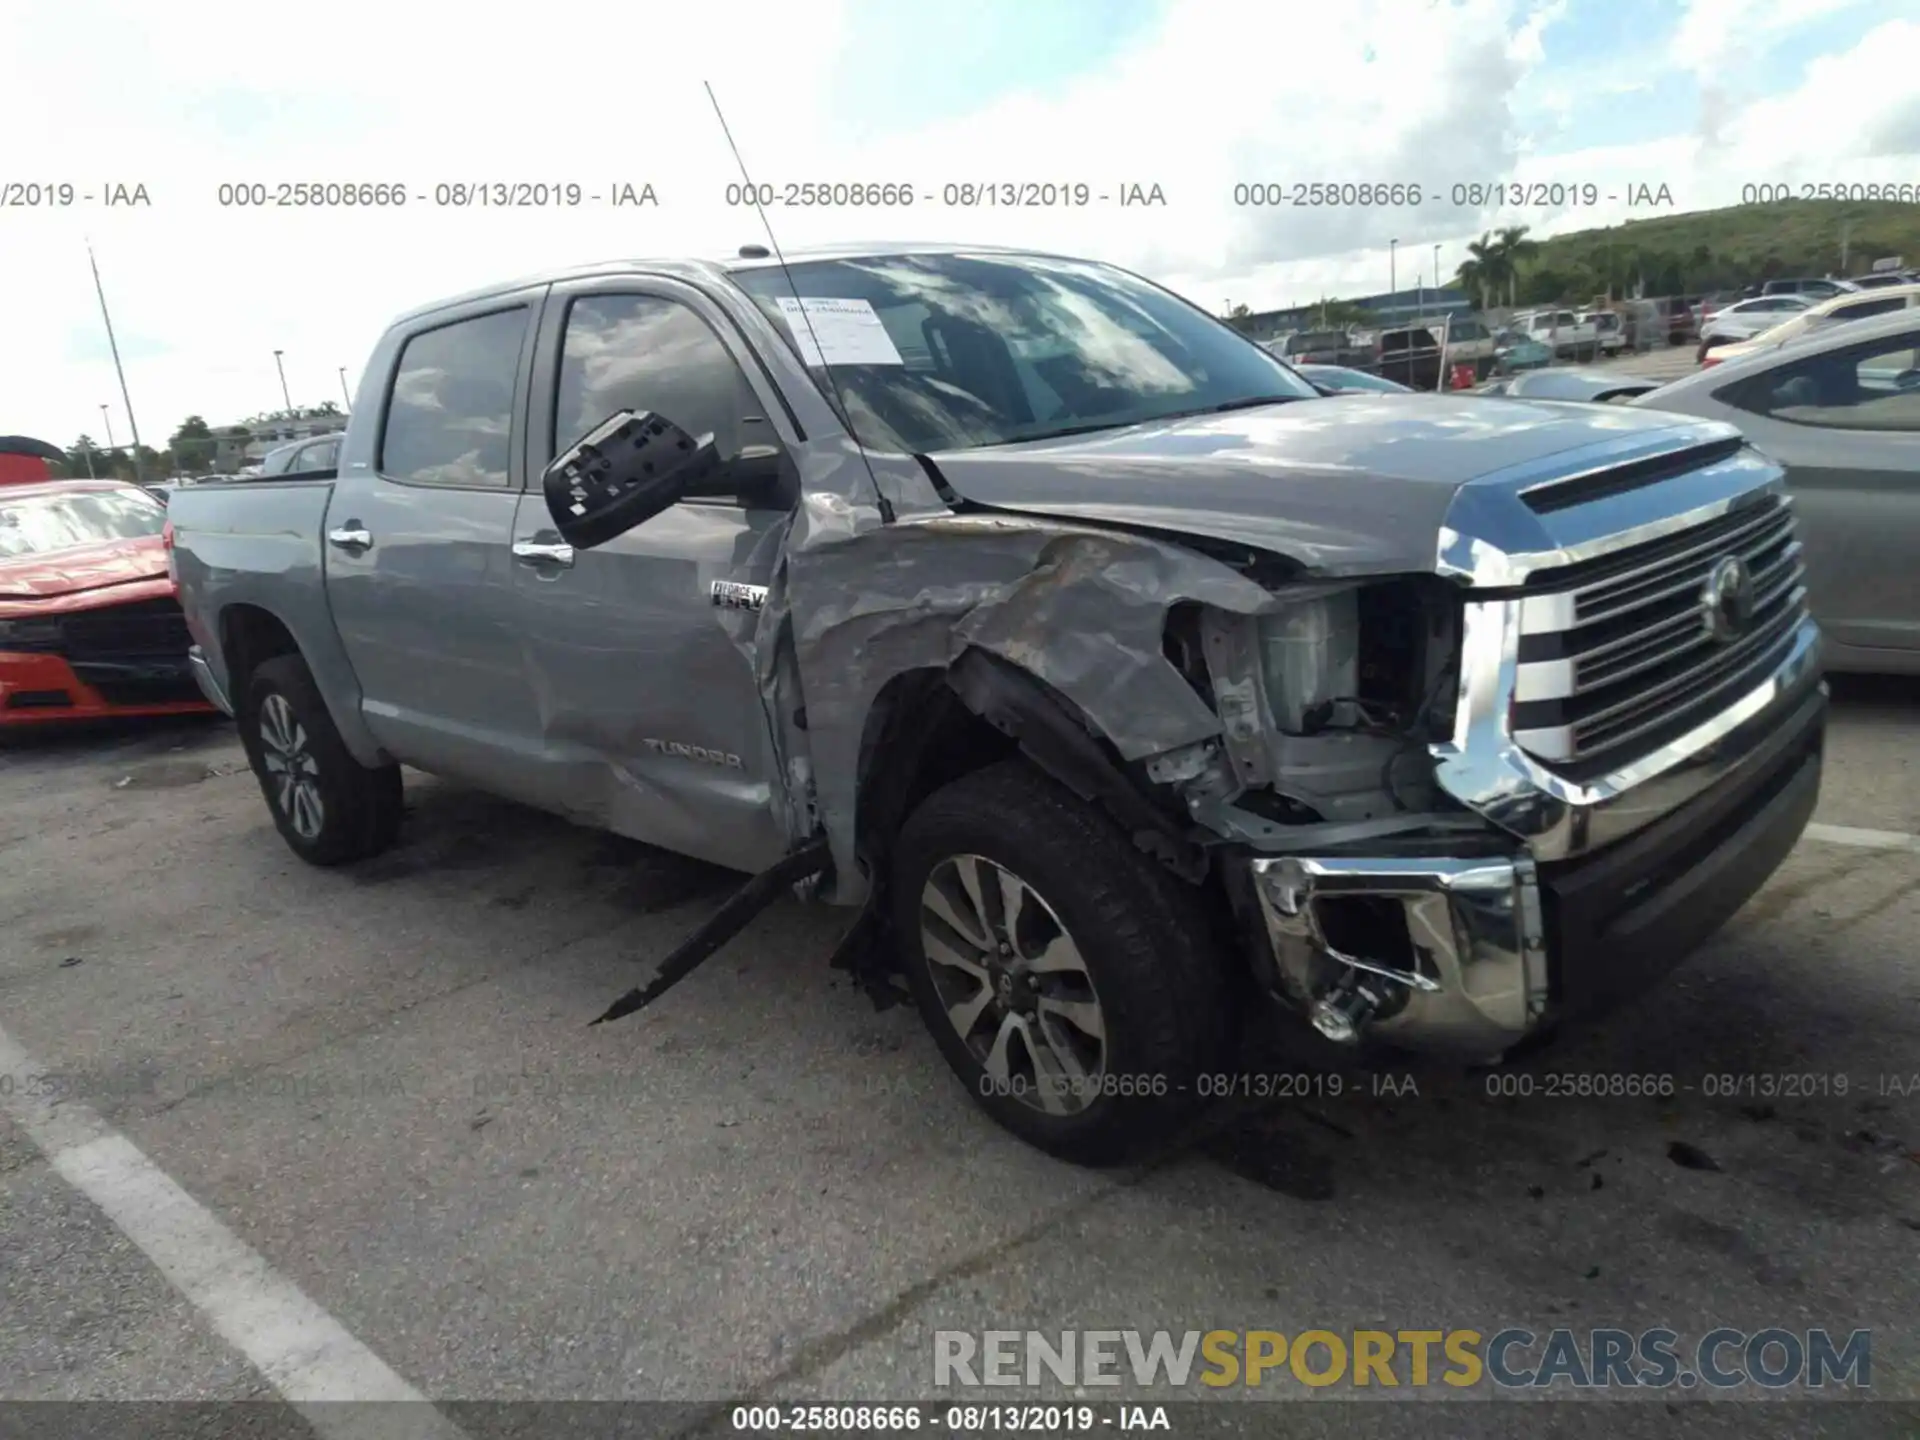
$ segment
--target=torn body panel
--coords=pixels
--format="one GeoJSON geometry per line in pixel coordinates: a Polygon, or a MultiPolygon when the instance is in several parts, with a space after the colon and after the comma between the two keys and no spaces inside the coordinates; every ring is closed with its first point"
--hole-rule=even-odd
{"type": "Polygon", "coordinates": [[[810,755],[820,817],[836,858],[831,899],[852,905],[864,898],[866,883],[856,857],[862,741],[874,703],[894,676],[918,669],[946,670],[971,648],[994,655],[1070,702],[1124,761],[1140,760],[1216,737],[1220,720],[1165,654],[1168,610],[1180,603],[1197,603],[1251,615],[1281,602],[1216,559],[1151,538],[1029,517],[948,514],[866,529],[850,540],[789,551],[780,603],[793,617],[793,643],[806,693],[806,731],[800,743],[810,755]]]}

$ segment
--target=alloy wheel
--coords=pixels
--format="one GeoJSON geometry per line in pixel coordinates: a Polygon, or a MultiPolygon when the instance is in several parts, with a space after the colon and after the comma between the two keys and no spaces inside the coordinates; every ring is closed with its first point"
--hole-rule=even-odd
{"type": "Polygon", "coordinates": [[[325,808],[319,787],[319,765],[310,748],[308,734],[283,696],[269,693],[260,706],[259,734],[262,745],[262,762],[272,786],[276,806],[301,839],[312,841],[320,836],[325,820],[325,808]]]}
{"type": "Polygon", "coordinates": [[[1079,1113],[1102,1094],[1107,1056],[1105,1016],[1082,954],[1050,905],[1023,879],[996,862],[975,854],[944,859],[931,873],[922,891],[920,914],[923,947],[933,985],[953,1027],[984,1070],[993,1093],[1010,1096],[1035,1109],[1057,1117],[1079,1113]]]}

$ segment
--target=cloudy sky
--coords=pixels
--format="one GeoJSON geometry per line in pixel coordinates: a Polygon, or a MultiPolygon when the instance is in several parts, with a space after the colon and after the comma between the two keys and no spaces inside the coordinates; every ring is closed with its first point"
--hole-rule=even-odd
{"type": "Polygon", "coordinates": [[[102,439],[102,402],[122,443],[129,432],[86,262],[90,239],[104,277],[142,440],[158,446],[189,412],[221,424],[279,405],[278,348],[295,403],[339,400],[390,316],[436,297],[553,266],[630,256],[725,253],[765,238],[756,215],[726,202],[739,175],[702,84],[710,81],[754,179],[764,183],[865,181],[911,186],[915,204],[885,211],[775,207],[770,216],[782,246],[874,238],[980,241],[1066,249],[1138,268],[1216,311],[1233,302],[1264,308],[1386,288],[1392,239],[1400,283],[1457,265],[1465,242],[1495,223],[1527,223],[1544,233],[1630,219],[1630,186],[1666,187],[1677,210],[1735,204],[1752,182],[1920,181],[1920,0],[779,0],[551,0],[527,9],[337,0],[297,12],[211,0],[46,0],[1,11],[0,201],[22,201],[36,184],[72,184],[71,207],[0,204],[0,432],[102,439]],[[221,185],[369,182],[405,188],[406,205],[362,211],[223,206],[221,185]],[[1234,188],[1252,181],[1419,184],[1417,207],[1236,207],[1234,188]],[[1456,186],[1516,180],[1596,185],[1599,205],[1500,212],[1452,203],[1456,186]],[[943,204],[947,185],[1050,181],[1117,198],[1076,208],[992,209],[943,204]],[[440,186],[496,181],[579,185],[581,205],[507,210],[434,203],[440,186]],[[150,206],[103,206],[111,186],[145,186],[150,206]],[[657,205],[615,208],[608,197],[651,184],[657,205]],[[1136,184],[1165,205],[1119,207],[1117,196],[1136,184]]]}

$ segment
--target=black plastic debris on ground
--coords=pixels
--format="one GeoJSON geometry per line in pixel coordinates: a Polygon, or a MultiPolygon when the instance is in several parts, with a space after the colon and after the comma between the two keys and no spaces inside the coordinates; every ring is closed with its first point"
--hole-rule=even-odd
{"type": "Polygon", "coordinates": [[[1698,1171],[1721,1171],[1722,1167],[1713,1157],[1698,1147],[1684,1141],[1676,1140],[1668,1143],[1667,1156],[1672,1162],[1685,1168],[1698,1171]]]}

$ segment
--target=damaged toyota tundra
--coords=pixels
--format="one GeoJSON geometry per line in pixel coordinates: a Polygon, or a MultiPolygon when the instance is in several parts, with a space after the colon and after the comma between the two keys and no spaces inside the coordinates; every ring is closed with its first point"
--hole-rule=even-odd
{"type": "Polygon", "coordinates": [[[620,262],[513,282],[414,312],[391,326],[368,363],[335,471],[193,486],[172,499],[170,549],[205,694],[235,717],[274,822],[295,853],[321,866],[359,861],[398,839],[404,764],[741,873],[742,888],[600,1020],[644,1007],[783,894],[849,907],[839,964],[903,981],[964,1088],[1003,1126],[1060,1157],[1103,1164],[1165,1144],[1190,1121],[1252,1027],[1485,1063],[1648,986],[1738,910],[1794,847],[1819,793],[1826,696],[1783,472],[1730,427],[1647,410],[1455,395],[1328,396],[1222,322],[1154,284],[1102,263],[991,248],[902,247],[779,254],[751,245],[723,261],[620,262]]]}

